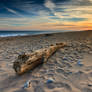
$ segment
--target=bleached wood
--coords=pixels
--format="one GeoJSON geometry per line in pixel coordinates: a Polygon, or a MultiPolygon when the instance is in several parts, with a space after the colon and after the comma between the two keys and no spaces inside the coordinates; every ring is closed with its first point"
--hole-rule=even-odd
{"type": "Polygon", "coordinates": [[[59,49],[65,46],[65,44],[63,43],[56,43],[56,45],[52,45],[47,48],[43,49],[41,49],[37,50],[32,53],[27,54],[29,53],[25,53],[23,54],[18,56],[18,58],[14,61],[13,66],[13,67],[15,71],[18,75],[22,74],[29,70],[30,70],[43,63],[47,61],[50,56],[54,54],[52,53],[54,53],[59,49]]]}

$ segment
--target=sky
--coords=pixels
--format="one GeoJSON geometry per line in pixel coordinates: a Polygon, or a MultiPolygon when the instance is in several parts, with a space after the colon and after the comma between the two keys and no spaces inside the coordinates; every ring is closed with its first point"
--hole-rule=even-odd
{"type": "Polygon", "coordinates": [[[92,0],[0,0],[0,30],[77,30],[92,30],[92,0]]]}

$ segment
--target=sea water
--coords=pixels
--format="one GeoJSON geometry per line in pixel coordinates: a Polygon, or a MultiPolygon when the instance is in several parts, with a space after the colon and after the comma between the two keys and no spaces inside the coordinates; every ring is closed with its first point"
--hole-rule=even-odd
{"type": "Polygon", "coordinates": [[[63,31],[0,31],[0,37],[4,37],[15,36],[21,36],[34,35],[43,34],[52,33],[65,32],[63,31]]]}

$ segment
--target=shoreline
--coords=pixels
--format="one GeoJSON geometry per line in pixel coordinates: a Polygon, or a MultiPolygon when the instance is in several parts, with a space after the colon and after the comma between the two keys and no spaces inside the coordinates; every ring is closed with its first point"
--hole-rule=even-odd
{"type": "Polygon", "coordinates": [[[56,36],[56,35],[63,36],[61,38],[65,40],[66,39],[66,41],[69,39],[69,40],[72,40],[72,37],[76,40],[78,40],[78,39],[86,39],[91,37],[92,31],[75,31],[75,32],[60,32],[60,33],[50,33],[48,34],[47,32],[46,34],[38,34],[38,35],[26,35],[26,36],[10,36],[10,37],[0,37],[0,41],[6,41],[7,40],[7,41],[9,40],[11,41],[17,39],[18,40],[18,39],[21,39],[22,40],[22,38],[26,38],[27,39],[27,38],[31,38],[33,39],[37,37],[50,37],[50,36],[54,36],[54,35],[56,36]],[[90,35],[88,36],[88,35],[90,35]],[[89,36],[90,36],[90,37],[89,36]]]}
{"type": "MultiPolygon", "coordinates": [[[[77,32],[84,32],[82,31],[61,31],[63,32],[57,31],[59,32],[55,31],[51,31],[53,32],[42,33],[34,34],[30,35],[32,34],[27,35],[29,34],[22,35],[10,36],[4,36],[0,37],[0,38],[4,38],[15,37],[20,37],[33,36],[41,35],[50,34],[57,34],[61,33],[59,34],[64,33],[70,33],[74,32],[72,33],[77,32]]],[[[26,31],[25,30],[25,32],[26,32],[26,31]]]]}

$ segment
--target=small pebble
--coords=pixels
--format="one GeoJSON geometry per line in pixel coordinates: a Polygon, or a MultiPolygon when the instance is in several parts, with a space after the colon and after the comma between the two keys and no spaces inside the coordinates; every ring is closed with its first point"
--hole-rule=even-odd
{"type": "Polygon", "coordinates": [[[77,65],[79,66],[83,66],[83,65],[80,60],[79,62],[78,60],[77,65]]]}
{"type": "Polygon", "coordinates": [[[49,83],[53,83],[55,81],[51,78],[49,79],[48,79],[46,83],[49,84],[49,83]]]}
{"type": "Polygon", "coordinates": [[[31,81],[29,80],[24,84],[23,89],[28,88],[30,87],[31,81]]]}
{"type": "Polygon", "coordinates": [[[89,87],[92,87],[92,84],[88,84],[89,87]]]}
{"type": "Polygon", "coordinates": [[[63,60],[67,61],[67,58],[63,58],[63,60]]]}

